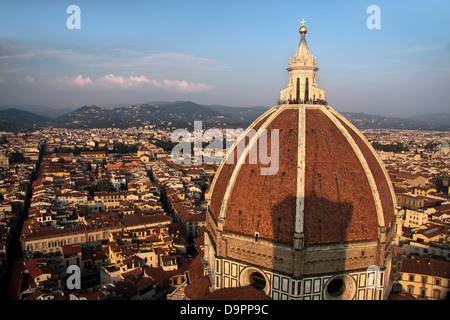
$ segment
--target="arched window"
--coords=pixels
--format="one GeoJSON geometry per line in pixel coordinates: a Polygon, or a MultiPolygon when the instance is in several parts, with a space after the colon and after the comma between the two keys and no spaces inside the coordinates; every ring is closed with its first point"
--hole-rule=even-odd
{"type": "Polygon", "coordinates": [[[296,91],[296,98],[297,100],[300,99],[300,80],[301,79],[297,78],[296,91]]]}
{"type": "Polygon", "coordinates": [[[306,78],[305,85],[305,100],[309,100],[309,80],[310,79],[306,78]]]}

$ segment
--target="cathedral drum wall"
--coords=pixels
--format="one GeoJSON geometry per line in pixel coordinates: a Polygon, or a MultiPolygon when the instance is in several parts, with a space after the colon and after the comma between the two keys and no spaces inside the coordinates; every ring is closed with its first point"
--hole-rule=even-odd
{"type": "Polygon", "coordinates": [[[226,242],[226,251],[224,257],[244,262],[250,265],[254,265],[259,267],[276,271],[282,271],[293,274],[293,252],[292,247],[286,245],[274,243],[274,242],[263,239],[257,239],[242,235],[227,233],[221,240],[226,242]]]}
{"type": "Polygon", "coordinates": [[[210,213],[207,213],[206,216],[206,231],[214,243],[214,244],[217,243],[217,227],[216,223],[213,219],[210,213]]]}
{"type": "Polygon", "coordinates": [[[261,267],[247,264],[233,259],[221,258],[216,258],[215,263],[215,289],[222,288],[229,288],[250,285],[253,278],[256,274],[259,278],[259,289],[272,299],[277,300],[382,300],[385,285],[384,281],[385,277],[384,271],[376,268],[369,269],[357,270],[351,272],[312,276],[305,277],[300,279],[295,279],[285,274],[277,273],[272,270],[268,270],[261,267]]]}
{"type": "Polygon", "coordinates": [[[318,245],[316,248],[312,247],[308,247],[305,251],[304,256],[303,274],[306,276],[339,272],[346,272],[361,269],[366,269],[371,265],[377,265],[378,251],[377,241],[372,241],[374,242],[352,244],[348,246],[336,245],[332,245],[321,248],[318,245]]]}

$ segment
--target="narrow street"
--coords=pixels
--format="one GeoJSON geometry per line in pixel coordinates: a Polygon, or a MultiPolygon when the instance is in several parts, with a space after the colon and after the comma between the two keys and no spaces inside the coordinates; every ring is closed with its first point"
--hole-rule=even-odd
{"type": "Polygon", "coordinates": [[[14,230],[11,231],[11,236],[6,253],[6,262],[4,271],[3,276],[0,283],[0,299],[11,299],[8,294],[8,288],[11,277],[13,271],[13,267],[15,263],[18,259],[22,258],[22,251],[21,247],[20,238],[22,227],[24,222],[27,218],[27,214],[30,204],[31,193],[31,189],[32,183],[36,180],[38,171],[44,155],[45,151],[45,142],[41,147],[38,162],[37,160],[36,168],[32,175],[29,185],[26,192],[26,199],[24,203],[24,207],[20,214],[17,224],[15,226],[14,230]]]}

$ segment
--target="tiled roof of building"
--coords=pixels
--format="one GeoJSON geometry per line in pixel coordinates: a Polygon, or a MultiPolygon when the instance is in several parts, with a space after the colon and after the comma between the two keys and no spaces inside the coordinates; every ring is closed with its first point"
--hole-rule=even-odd
{"type": "Polygon", "coordinates": [[[167,224],[171,223],[173,219],[170,217],[166,215],[162,214],[148,215],[135,214],[133,215],[127,215],[122,218],[122,222],[124,226],[128,226],[150,224],[156,224],[160,223],[167,224]]]}
{"type": "Polygon", "coordinates": [[[62,250],[64,255],[69,255],[81,253],[81,248],[80,244],[70,244],[72,245],[68,245],[62,246],[62,250]]]}
{"type": "Polygon", "coordinates": [[[410,273],[424,275],[428,275],[441,278],[450,279],[450,262],[442,260],[426,257],[414,255],[410,258],[403,259],[402,263],[401,272],[404,273],[410,273]]]}
{"type": "Polygon", "coordinates": [[[246,286],[244,287],[228,288],[224,288],[216,290],[206,296],[201,300],[270,300],[269,297],[252,286],[246,286]]]}
{"type": "Polygon", "coordinates": [[[32,260],[25,265],[25,269],[28,270],[29,273],[34,280],[36,278],[43,274],[49,274],[56,273],[52,269],[44,265],[38,265],[37,261],[36,260],[32,260]]]}
{"type": "Polygon", "coordinates": [[[418,300],[410,294],[402,291],[403,292],[393,293],[389,294],[387,300],[418,300]]]}
{"type": "Polygon", "coordinates": [[[160,267],[146,267],[144,270],[146,276],[152,279],[157,282],[163,282],[169,278],[173,273],[174,272],[169,271],[165,271],[160,267]]]}
{"type": "Polygon", "coordinates": [[[208,275],[205,275],[198,279],[194,282],[187,285],[184,291],[186,297],[192,300],[199,300],[207,296],[211,291],[210,292],[211,283],[208,275]]]}
{"type": "Polygon", "coordinates": [[[107,300],[107,296],[100,290],[96,290],[90,293],[86,294],[85,298],[88,300],[107,300]]]}
{"type": "Polygon", "coordinates": [[[203,263],[204,252],[202,252],[198,255],[197,255],[189,267],[188,271],[189,281],[191,283],[195,282],[200,279],[204,276],[204,261],[203,263]]]}

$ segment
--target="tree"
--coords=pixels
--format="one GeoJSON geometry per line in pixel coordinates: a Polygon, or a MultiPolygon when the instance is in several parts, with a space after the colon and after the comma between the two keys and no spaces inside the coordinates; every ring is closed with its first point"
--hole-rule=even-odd
{"type": "Polygon", "coordinates": [[[92,184],[87,188],[85,189],[89,192],[90,196],[94,196],[94,192],[102,192],[115,191],[115,189],[111,182],[108,180],[100,180],[97,182],[92,184]]]}
{"type": "Polygon", "coordinates": [[[101,163],[101,167],[105,169],[107,165],[107,162],[105,158],[104,157],[101,163]]]}
{"type": "Polygon", "coordinates": [[[435,182],[436,188],[438,192],[441,192],[445,194],[448,192],[448,185],[447,187],[444,183],[444,179],[441,177],[437,177],[435,182]]]}
{"type": "Polygon", "coordinates": [[[111,182],[108,180],[99,180],[96,185],[98,189],[98,191],[114,191],[115,189],[111,182]]]}
{"type": "Polygon", "coordinates": [[[424,149],[433,150],[440,144],[436,142],[428,142],[424,147],[424,149]]]}
{"type": "Polygon", "coordinates": [[[86,206],[82,206],[78,208],[77,214],[81,217],[87,216],[89,213],[89,211],[87,207],[86,206]]]}
{"type": "Polygon", "coordinates": [[[374,149],[383,151],[388,152],[393,152],[398,153],[404,151],[409,151],[409,148],[401,143],[391,144],[383,144],[376,142],[372,142],[372,147],[373,145],[374,149]]]}
{"type": "Polygon", "coordinates": [[[200,190],[201,188],[202,193],[205,193],[207,190],[209,186],[209,184],[205,182],[200,185],[200,190]]]}
{"type": "Polygon", "coordinates": [[[138,146],[136,145],[126,145],[123,143],[115,142],[114,145],[113,152],[118,153],[124,154],[125,153],[136,153],[138,150],[138,146]]]}
{"type": "Polygon", "coordinates": [[[153,139],[149,141],[156,146],[161,148],[165,151],[168,152],[172,151],[175,145],[177,145],[178,144],[171,141],[166,141],[157,139],[153,139]]]}
{"type": "Polygon", "coordinates": [[[20,163],[25,162],[27,161],[25,157],[24,157],[22,153],[18,152],[15,152],[11,154],[9,158],[9,163],[20,163]]]}

